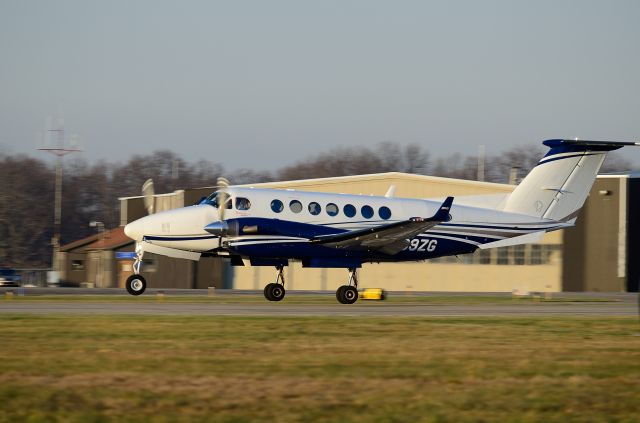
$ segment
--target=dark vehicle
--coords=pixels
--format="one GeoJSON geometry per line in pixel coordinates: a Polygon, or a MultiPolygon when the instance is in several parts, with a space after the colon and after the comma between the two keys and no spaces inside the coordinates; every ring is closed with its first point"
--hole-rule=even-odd
{"type": "Polygon", "coordinates": [[[21,280],[21,276],[17,273],[15,269],[5,268],[0,268],[0,287],[12,286],[15,287],[20,286],[21,280]]]}

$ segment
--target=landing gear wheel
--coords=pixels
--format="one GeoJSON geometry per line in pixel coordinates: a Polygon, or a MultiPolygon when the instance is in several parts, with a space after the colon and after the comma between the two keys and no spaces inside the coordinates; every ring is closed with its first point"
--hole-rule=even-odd
{"type": "Polygon", "coordinates": [[[281,301],[285,296],[286,292],[284,287],[280,284],[274,283],[270,283],[265,287],[264,292],[265,298],[271,301],[281,301]]]}
{"type": "Polygon", "coordinates": [[[358,293],[357,289],[353,286],[346,286],[342,292],[342,297],[344,305],[345,304],[352,304],[356,302],[358,298],[358,293]]]}
{"type": "Polygon", "coordinates": [[[263,291],[264,296],[267,300],[272,301],[273,301],[271,298],[271,285],[274,285],[274,283],[270,283],[266,285],[263,291]]]}
{"type": "Polygon", "coordinates": [[[146,280],[140,275],[130,275],[125,282],[125,286],[128,293],[135,296],[141,295],[145,291],[146,287],[146,280]]]}
{"type": "Polygon", "coordinates": [[[271,296],[274,302],[275,301],[281,301],[285,296],[285,289],[283,285],[278,284],[274,284],[274,285],[271,289],[271,296]]]}
{"type": "Polygon", "coordinates": [[[336,296],[339,302],[343,304],[352,304],[356,302],[358,298],[358,290],[353,286],[349,286],[345,285],[338,288],[336,292],[336,296]]]}
{"type": "Polygon", "coordinates": [[[344,304],[342,297],[344,289],[348,286],[344,285],[342,286],[340,286],[336,291],[336,298],[338,301],[339,302],[344,304]]]}

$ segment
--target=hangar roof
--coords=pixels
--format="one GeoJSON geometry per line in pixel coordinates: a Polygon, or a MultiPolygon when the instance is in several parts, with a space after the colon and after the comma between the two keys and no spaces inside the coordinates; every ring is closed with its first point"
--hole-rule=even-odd
{"type": "Polygon", "coordinates": [[[395,196],[409,198],[438,198],[451,195],[458,196],[469,196],[487,194],[504,194],[509,193],[516,187],[512,185],[421,175],[396,172],[383,173],[299,180],[272,182],[244,185],[255,187],[288,188],[324,192],[336,192],[354,194],[361,194],[384,195],[391,185],[396,186],[395,196]]]}

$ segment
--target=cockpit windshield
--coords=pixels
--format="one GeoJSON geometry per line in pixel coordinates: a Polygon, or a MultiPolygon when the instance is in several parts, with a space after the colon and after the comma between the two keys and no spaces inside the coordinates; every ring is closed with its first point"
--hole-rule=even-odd
{"type": "Polygon", "coordinates": [[[226,209],[231,209],[232,207],[231,197],[225,192],[216,191],[210,195],[210,196],[203,200],[200,204],[207,204],[217,208],[219,207],[219,201],[225,201],[226,209]]]}

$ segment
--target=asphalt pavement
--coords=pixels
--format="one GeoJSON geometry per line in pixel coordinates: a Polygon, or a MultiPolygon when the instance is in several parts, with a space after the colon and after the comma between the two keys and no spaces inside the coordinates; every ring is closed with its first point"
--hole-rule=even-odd
{"type": "MultiPolygon", "coordinates": [[[[187,315],[251,316],[459,316],[639,316],[638,293],[559,293],[553,295],[567,299],[576,299],[576,302],[525,302],[519,303],[503,302],[472,304],[423,303],[417,302],[359,301],[353,305],[300,303],[287,303],[287,299],[274,304],[267,301],[229,303],[213,301],[209,302],[169,301],[138,301],[134,298],[129,301],[117,301],[94,299],[84,301],[80,298],[72,301],[50,300],[27,301],[5,297],[5,292],[11,291],[13,296],[70,295],[128,295],[121,289],[34,288],[1,288],[0,293],[4,298],[0,300],[0,313],[56,314],[187,315]],[[594,301],[586,301],[592,297],[594,301]]],[[[175,295],[207,296],[207,290],[164,290],[152,289],[143,295],[155,296],[160,292],[165,293],[165,298],[175,295]]],[[[411,295],[440,297],[445,296],[501,296],[510,297],[507,293],[439,293],[411,293],[411,295]]],[[[216,290],[215,296],[232,296],[262,293],[257,291],[216,290]]],[[[288,298],[312,294],[335,295],[331,292],[292,291],[287,293],[288,298]]]]}

